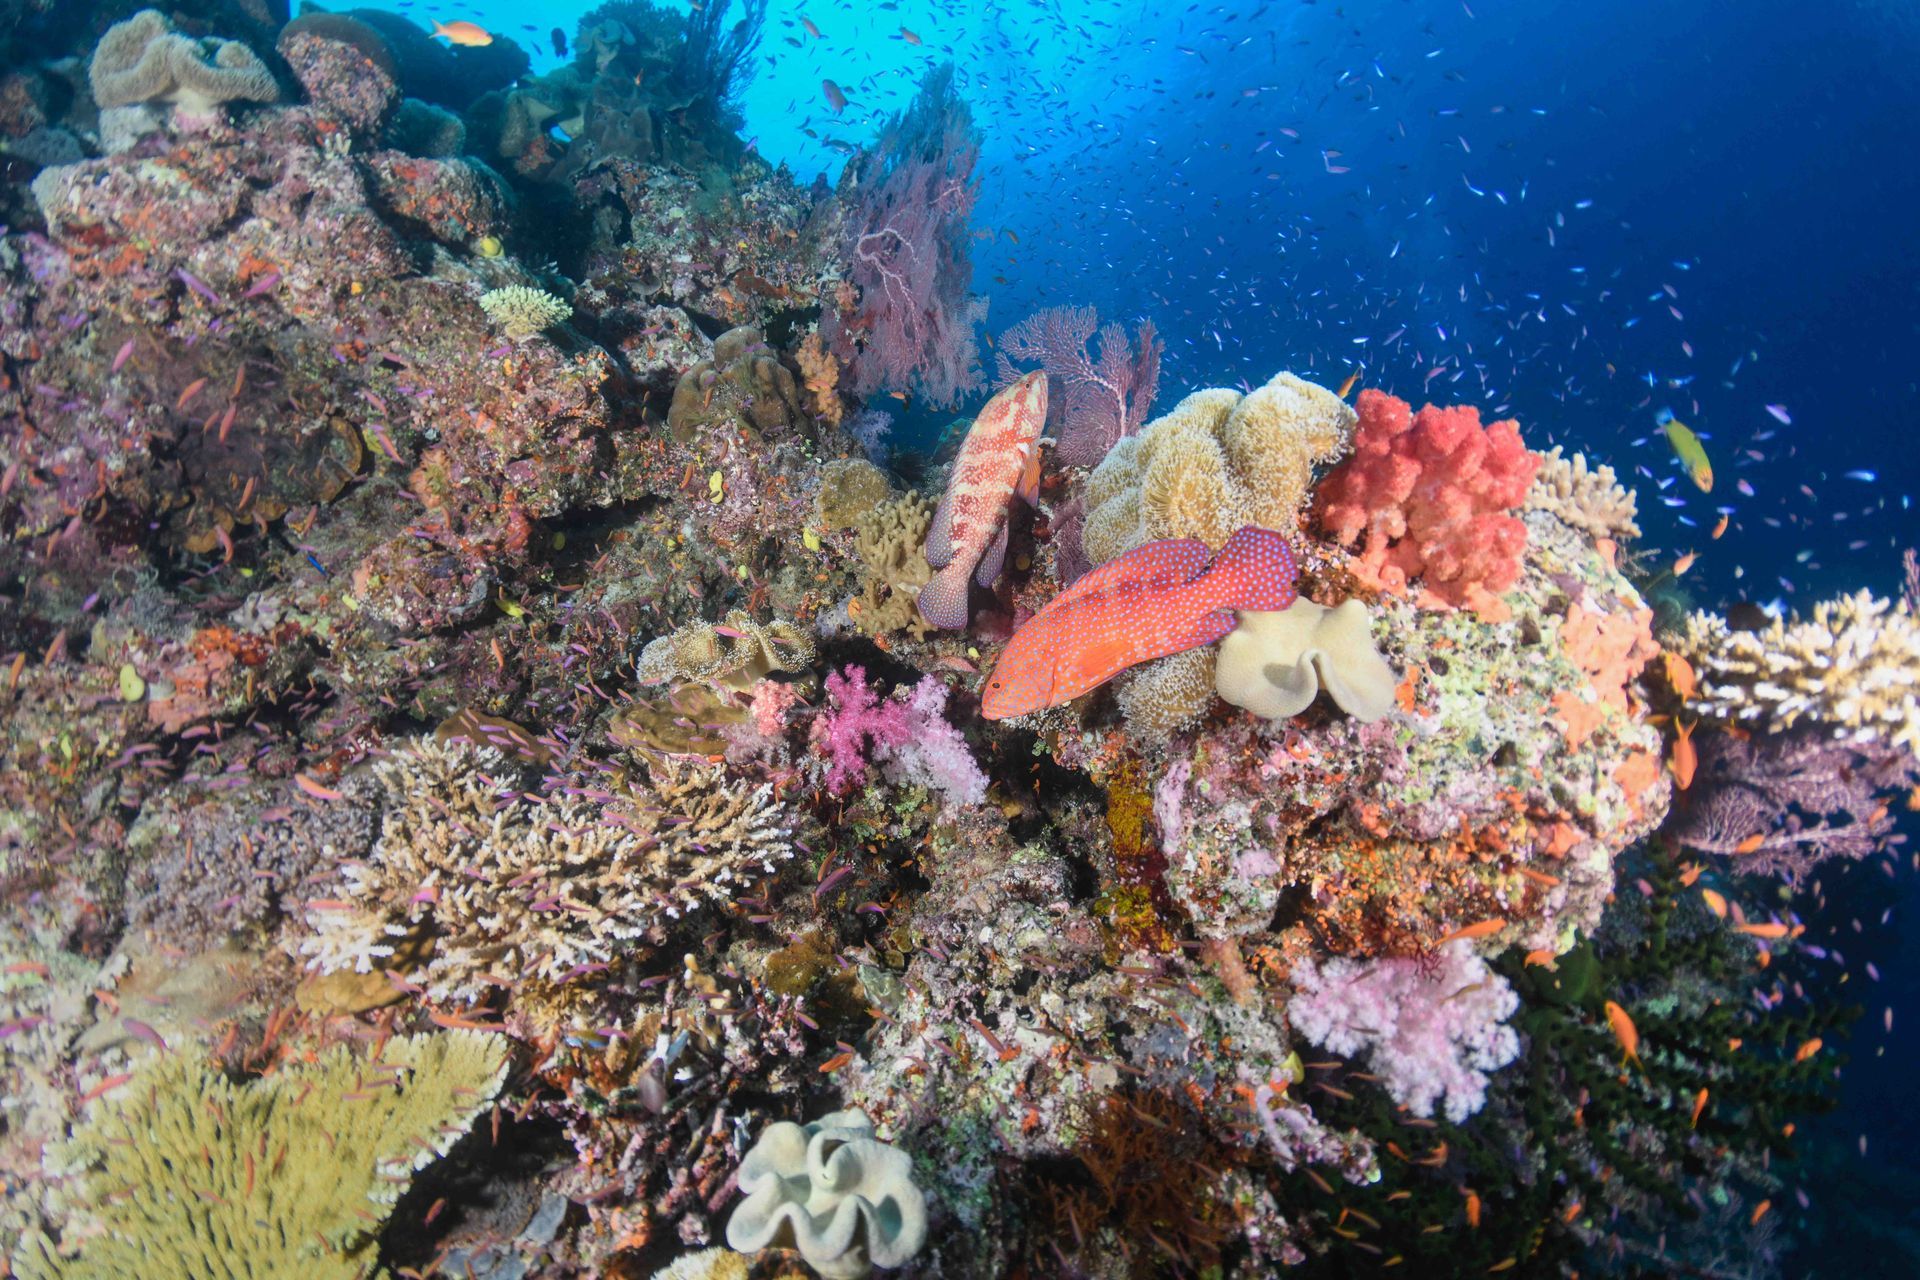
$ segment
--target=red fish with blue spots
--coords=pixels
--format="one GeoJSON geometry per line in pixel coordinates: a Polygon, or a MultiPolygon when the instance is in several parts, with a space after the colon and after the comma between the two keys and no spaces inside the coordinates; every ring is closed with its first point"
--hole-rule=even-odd
{"type": "Polygon", "coordinates": [[[1187,539],[1151,542],[1112,560],[1080,579],[1021,627],[1002,654],[988,682],[982,712],[990,720],[1022,715],[1077,698],[1135,665],[1218,641],[1237,625],[1236,611],[1280,611],[1296,600],[1296,561],[1290,545],[1282,533],[1246,526],[1233,534],[1215,557],[1202,541],[1187,539]]]}

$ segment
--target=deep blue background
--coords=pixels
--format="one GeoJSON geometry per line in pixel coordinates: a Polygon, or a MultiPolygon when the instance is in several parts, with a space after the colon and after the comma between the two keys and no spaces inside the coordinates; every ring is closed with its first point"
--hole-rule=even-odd
{"type": "MultiPolygon", "coordinates": [[[[1168,340],[1161,406],[1195,386],[1259,382],[1286,367],[1333,384],[1363,362],[1368,385],[1511,414],[1535,446],[1564,441],[1615,464],[1639,489],[1646,543],[1662,557],[1702,551],[1686,583],[1706,605],[1742,598],[1796,604],[1862,585],[1897,590],[1899,548],[1919,541],[1920,450],[1913,447],[1920,326],[1920,176],[1912,133],[1920,114],[1920,8],[1909,2],[1758,0],[1473,0],[1171,5],[1063,0],[977,5],[775,2],[746,108],[746,135],[805,179],[843,163],[830,141],[864,142],[934,61],[951,57],[986,136],[975,272],[996,334],[1042,304],[1093,303],[1109,318],[1153,317],[1168,340]],[[1707,497],[1681,479],[1652,416],[1665,405],[1705,435],[1718,480],[1707,497]],[[832,77],[852,101],[836,116],[819,81],[832,77]],[[1733,521],[1718,543],[1705,536],[1723,508],[1733,521]]],[[[1875,866],[1830,875],[1814,933],[1848,962],[1822,967],[1871,1010],[1853,1042],[1845,1110],[1822,1125],[1810,1216],[1785,1193],[1775,1207],[1815,1249],[1796,1258],[1788,1275],[1920,1276],[1920,1109],[1911,1102],[1920,1013],[1897,1009],[1893,1040],[1880,1032],[1888,998],[1920,981],[1911,871],[1894,881],[1875,866]]],[[[585,5],[524,2],[451,11],[510,34],[572,25],[585,5]]]]}

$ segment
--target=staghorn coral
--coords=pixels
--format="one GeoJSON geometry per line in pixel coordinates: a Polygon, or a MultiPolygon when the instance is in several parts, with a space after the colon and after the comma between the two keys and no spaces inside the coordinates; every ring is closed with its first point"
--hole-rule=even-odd
{"type": "Polygon", "coordinates": [[[100,1101],[65,1153],[87,1165],[84,1196],[92,1223],[69,1233],[80,1239],[77,1257],[62,1257],[44,1237],[32,1237],[15,1261],[26,1280],[73,1280],[140,1275],[194,1276],[200,1280],[243,1280],[294,1275],[345,1280],[366,1275],[373,1265],[369,1234],[400,1197],[415,1172],[445,1153],[500,1090],[509,1062],[504,1039],[462,1031],[391,1039],[366,1059],[338,1045],[309,1062],[292,1064],[263,1079],[237,1083],[186,1054],[162,1054],[100,1101]]]}
{"type": "Polygon", "coordinates": [[[793,1247],[825,1280],[861,1280],[876,1266],[899,1267],[915,1255],[926,1242],[927,1218],[924,1197],[912,1180],[912,1160],[906,1153],[876,1139],[871,1121],[858,1109],[832,1113],[804,1126],[788,1122],[769,1124],[741,1164],[737,1181],[746,1198],[727,1223],[728,1246],[746,1253],[778,1245],[793,1247]]]}
{"type": "Polygon", "coordinates": [[[906,629],[917,641],[933,631],[917,608],[918,591],[934,576],[923,550],[935,507],[921,494],[907,494],[882,502],[868,511],[855,526],[855,547],[863,566],[861,591],[848,606],[857,630],[868,636],[882,636],[906,629]]]}
{"type": "Polygon", "coordinates": [[[1355,719],[1365,722],[1380,720],[1392,709],[1397,676],[1375,648],[1367,608],[1357,600],[1348,600],[1332,610],[1302,598],[1282,612],[1241,612],[1237,627],[1221,643],[1215,671],[1215,685],[1222,699],[1271,719],[1286,719],[1305,711],[1323,686],[1335,703],[1355,719]]]}
{"type": "Polygon", "coordinates": [[[280,95],[272,75],[250,48],[236,41],[220,40],[201,42],[176,33],[162,12],[145,8],[107,30],[95,50],[87,70],[95,101],[102,111],[154,103],[171,105],[175,122],[183,127],[197,127],[218,119],[222,105],[231,101],[273,102],[280,95]]]}
{"type": "Polygon", "coordinates": [[[1759,631],[1734,630],[1719,616],[1695,611],[1671,646],[1694,668],[1700,697],[1689,704],[1714,721],[1776,733],[1804,723],[1823,726],[1837,738],[1859,743],[1880,739],[1920,753],[1920,622],[1905,600],[1895,603],[1863,591],[1817,604],[1808,618],[1773,619],[1759,631]]]}
{"type": "Polygon", "coordinates": [[[1591,471],[1584,453],[1576,452],[1567,458],[1561,446],[1555,446],[1544,454],[1524,502],[1525,509],[1546,511],[1562,522],[1597,539],[1637,539],[1641,532],[1636,522],[1637,502],[1634,491],[1619,484],[1612,466],[1603,464],[1591,471]]]}
{"type": "Polygon", "coordinates": [[[1411,959],[1302,961],[1292,972],[1295,993],[1286,1008],[1291,1023],[1310,1041],[1340,1055],[1354,1056],[1366,1050],[1371,1068],[1394,1099],[1416,1116],[1429,1117],[1442,1100],[1446,1117],[1457,1125],[1485,1102],[1488,1073],[1510,1063],[1519,1053],[1518,1037],[1505,1023],[1520,1005],[1505,977],[1492,973],[1465,941],[1442,947],[1436,967],[1411,959]]]}
{"type": "Polygon", "coordinates": [[[1167,414],[1117,443],[1090,475],[1082,543],[1089,562],[1097,566],[1149,541],[1192,537],[1218,549],[1237,528],[1250,525],[1291,532],[1316,465],[1344,452],[1354,412],[1330,392],[1284,372],[1245,397],[1224,388],[1191,392],[1167,414]]]}
{"type": "Polygon", "coordinates": [[[762,625],[743,610],[730,610],[722,624],[694,622],[649,642],[636,663],[636,675],[642,683],[654,684],[683,679],[706,681],[745,693],[774,671],[803,672],[813,663],[815,652],[812,640],[798,626],[778,619],[762,625]]]}
{"type": "Polygon", "coordinates": [[[422,739],[376,767],[389,799],[380,840],[367,861],[348,864],[330,899],[308,906],[316,933],[300,945],[312,968],[326,972],[401,967],[435,999],[473,998],[498,980],[531,977],[559,985],[618,958],[624,952],[663,935],[664,922],[736,888],[792,855],[786,813],[769,786],[729,787],[724,770],[669,758],[649,767],[648,783],[599,807],[574,794],[537,806],[516,795],[517,767],[497,750],[422,739]],[[431,956],[419,963],[407,943],[418,936],[433,942],[431,956]]]}
{"type": "Polygon", "coordinates": [[[490,290],[481,295],[479,302],[489,319],[501,327],[508,337],[517,341],[530,338],[551,326],[565,321],[572,313],[572,308],[565,300],[545,291],[525,286],[514,285],[490,290]]]}
{"type": "Polygon", "coordinates": [[[1424,406],[1416,415],[1408,403],[1369,387],[1358,397],[1359,426],[1353,437],[1353,455],[1328,475],[1315,496],[1319,526],[1345,547],[1361,544],[1356,571],[1371,585],[1397,592],[1418,577],[1425,589],[1419,598],[1423,606],[1470,607],[1490,621],[1505,616],[1497,597],[1517,581],[1527,540],[1527,526],[1510,511],[1524,502],[1539,465],[1539,456],[1526,450],[1514,420],[1504,420],[1482,427],[1477,408],[1424,406]]]}

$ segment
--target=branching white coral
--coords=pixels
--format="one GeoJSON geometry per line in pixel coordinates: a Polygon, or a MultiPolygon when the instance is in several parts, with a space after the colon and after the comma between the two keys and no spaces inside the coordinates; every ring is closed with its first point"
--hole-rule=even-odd
{"type": "Polygon", "coordinates": [[[422,740],[376,767],[390,800],[380,840],[368,861],[347,865],[342,886],[309,908],[316,934],[301,945],[316,970],[408,968],[408,939],[432,940],[431,955],[406,975],[436,999],[473,998],[493,982],[529,977],[560,983],[612,961],[635,941],[660,935],[661,925],[708,898],[717,899],[791,855],[790,832],[769,787],[728,787],[721,769],[667,760],[629,803],[614,799],[605,807],[576,796],[531,803],[512,785],[519,767],[495,749],[422,740]]]}
{"type": "Polygon", "coordinates": [[[570,304],[555,295],[542,290],[516,285],[491,290],[480,296],[480,305],[492,321],[500,326],[510,339],[523,340],[569,318],[573,312],[570,304]]]}
{"type": "Polygon", "coordinates": [[[1700,611],[1692,614],[1675,648],[1694,668],[1700,697],[1689,705],[1715,719],[1778,733],[1804,721],[1827,727],[1838,737],[1857,742],[1879,739],[1920,752],[1920,625],[1908,604],[1879,599],[1866,590],[1817,604],[1808,618],[1776,619],[1758,631],[1735,631],[1720,617],[1700,611]]]}

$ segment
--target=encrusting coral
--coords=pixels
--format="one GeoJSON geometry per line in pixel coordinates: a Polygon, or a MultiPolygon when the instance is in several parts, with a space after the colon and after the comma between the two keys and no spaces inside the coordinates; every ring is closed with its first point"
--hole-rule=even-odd
{"type": "Polygon", "coordinates": [[[821,470],[819,488],[814,498],[813,513],[818,527],[825,532],[834,532],[857,525],[891,494],[891,485],[883,471],[865,459],[841,459],[827,463],[821,470]]]}
{"type": "Polygon", "coordinates": [[[1216,689],[1224,700],[1271,719],[1285,719],[1306,710],[1322,687],[1345,712],[1364,723],[1379,720],[1392,709],[1397,676],[1375,648],[1367,606],[1353,599],[1331,609],[1301,598],[1283,612],[1243,612],[1235,629],[1221,643],[1215,670],[1216,689]]]}
{"type": "Polygon", "coordinates": [[[155,103],[172,105],[175,122],[189,128],[217,118],[223,103],[239,100],[271,102],[280,96],[273,76],[252,50],[238,41],[216,40],[207,45],[176,32],[164,14],[154,9],[143,9],[107,30],[89,63],[89,79],[96,103],[103,110],[155,103]]]}
{"type": "Polygon", "coordinates": [[[14,1262],[25,1280],[85,1280],[135,1276],[191,1276],[199,1280],[256,1280],[295,1275],[323,1280],[356,1280],[373,1268],[370,1233],[405,1191],[414,1173],[445,1153],[492,1100],[504,1082],[509,1062],[505,1039],[468,1031],[392,1038],[364,1058],[342,1045],[258,1079],[237,1083],[186,1053],[160,1054],[100,1100],[63,1155],[85,1167],[82,1217],[67,1232],[78,1244],[78,1256],[63,1256],[45,1237],[30,1237],[14,1262]]]}
{"type": "Polygon", "coordinates": [[[1908,603],[1880,599],[1865,591],[1818,603],[1807,618],[1774,619],[1757,631],[1734,630],[1719,616],[1695,611],[1671,647],[1693,666],[1700,695],[1688,705],[1716,721],[1777,732],[1805,722],[1825,726],[1836,736],[1861,742],[1876,737],[1920,753],[1920,625],[1908,603]]]}
{"type": "Polygon", "coordinates": [[[1216,388],[1191,392],[1167,414],[1117,443],[1091,474],[1082,542],[1090,563],[1097,566],[1152,540],[1196,537],[1217,550],[1235,530],[1250,524],[1283,532],[1292,531],[1316,464],[1332,460],[1345,450],[1355,419],[1353,411],[1329,391],[1284,372],[1244,397],[1232,390],[1216,388]]]}
{"type": "Polygon", "coordinates": [[[507,336],[517,341],[530,338],[551,326],[566,320],[572,313],[572,308],[566,301],[548,292],[527,286],[513,285],[487,291],[479,297],[480,306],[494,323],[500,326],[507,336]]]}
{"type": "Polygon", "coordinates": [[[533,978],[559,985],[581,976],[662,935],[663,923],[710,899],[723,899],[792,855],[788,818],[769,785],[729,786],[722,769],[668,758],[649,766],[650,779],[624,799],[602,791],[604,808],[577,794],[534,805],[518,794],[518,766],[497,750],[422,739],[376,767],[390,801],[379,842],[366,861],[346,864],[342,886],[308,909],[316,932],[299,947],[320,971],[398,969],[435,999],[474,998],[497,982],[533,978]],[[415,938],[432,941],[425,963],[413,960],[415,938]]]}
{"type": "Polygon", "coordinates": [[[1641,535],[1636,521],[1637,501],[1634,491],[1619,484],[1613,467],[1603,464],[1591,470],[1584,454],[1576,451],[1569,458],[1558,445],[1544,453],[1523,505],[1529,510],[1544,510],[1571,527],[1597,538],[1636,539],[1641,535]]]}
{"type": "Polygon", "coordinates": [[[1539,465],[1539,456],[1526,450],[1514,420],[1482,425],[1476,407],[1426,405],[1416,415],[1408,403],[1369,387],[1357,398],[1359,425],[1353,436],[1353,455],[1327,475],[1315,495],[1319,526],[1345,547],[1361,543],[1355,570],[1371,585],[1396,592],[1419,578],[1422,604],[1472,608],[1491,622],[1504,616],[1498,597],[1518,580],[1527,541],[1527,526],[1511,512],[1524,502],[1539,465]]]}
{"type": "Polygon", "coordinates": [[[694,622],[649,642],[635,664],[639,681],[649,685],[682,679],[702,680],[744,693],[775,671],[803,672],[814,662],[815,648],[812,639],[794,624],[777,619],[762,625],[743,610],[730,610],[722,624],[694,622]]]}
{"type": "Polygon", "coordinates": [[[872,1124],[862,1111],[835,1112],[805,1125],[778,1121],[768,1126],[740,1164],[737,1184],[746,1197],[727,1224],[728,1244],[745,1253],[779,1245],[797,1249],[806,1263],[827,1280],[861,1280],[875,1267],[898,1267],[913,1257],[926,1242],[927,1220],[924,1198],[912,1180],[912,1160],[906,1153],[876,1139],[872,1124]]]}

